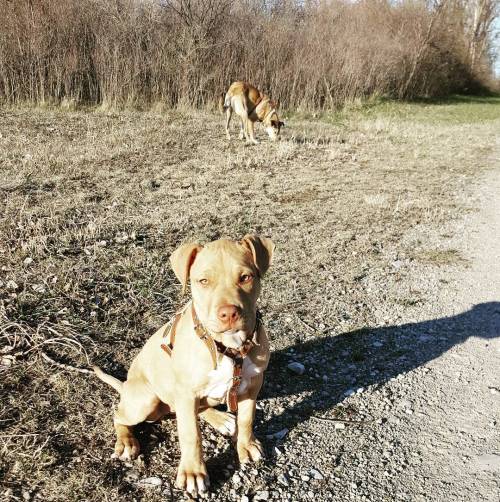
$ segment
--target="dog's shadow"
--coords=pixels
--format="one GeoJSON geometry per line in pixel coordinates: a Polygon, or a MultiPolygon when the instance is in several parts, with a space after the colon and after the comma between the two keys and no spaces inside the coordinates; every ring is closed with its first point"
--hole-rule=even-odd
{"type": "MultiPolygon", "coordinates": [[[[381,385],[393,378],[425,365],[471,337],[478,337],[488,341],[500,336],[500,302],[490,302],[476,305],[471,309],[458,315],[421,322],[382,327],[360,329],[333,336],[322,336],[289,346],[285,349],[272,353],[263,388],[259,397],[260,405],[256,419],[256,435],[261,438],[269,453],[275,442],[264,437],[285,428],[291,430],[314,415],[327,415],[339,405],[349,393],[368,386],[381,385]],[[286,366],[293,361],[303,364],[306,371],[301,375],[292,373],[286,366]],[[284,411],[276,413],[277,408],[284,411]],[[275,406],[277,398],[279,406],[275,406]]],[[[227,482],[232,473],[227,466],[237,464],[235,449],[228,442],[215,456],[205,451],[205,458],[213,486],[219,486],[227,482]]],[[[143,424],[138,431],[148,435],[153,425],[143,424]]],[[[208,426],[203,426],[209,432],[208,426]]]]}
{"type": "Polygon", "coordinates": [[[266,373],[265,384],[260,396],[266,413],[256,415],[259,422],[256,432],[262,436],[286,428],[290,430],[313,415],[327,415],[348,395],[360,388],[383,384],[393,378],[420,367],[437,358],[455,346],[465,342],[470,336],[490,340],[500,336],[500,302],[490,302],[476,305],[471,309],[458,315],[421,322],[383,327],[360,329],[334,336],[323,336],[290,346],[278,352],[272,353],[270,365],[266,373]],[[284,411],[275,415],[271,409],[266,409],[266,399],[278,398],[284,411]],[[306,367],[303,375],[293,374],[286,366],[293,361],[301,363],[306,367]],[[262,415],[268,415],[267,421],[262,415]]]}

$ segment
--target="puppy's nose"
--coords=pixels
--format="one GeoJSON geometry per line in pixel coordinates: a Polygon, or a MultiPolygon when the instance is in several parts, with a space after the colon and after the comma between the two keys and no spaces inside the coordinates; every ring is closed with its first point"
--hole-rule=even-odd
{"type": "Polygon", "coordinates": [[[240,313],[238,308],[234,305],[223,305],[218,308],[217,312],[217,316],[219,320],[229,325],[235,323],[240,317],[240,313]]]}

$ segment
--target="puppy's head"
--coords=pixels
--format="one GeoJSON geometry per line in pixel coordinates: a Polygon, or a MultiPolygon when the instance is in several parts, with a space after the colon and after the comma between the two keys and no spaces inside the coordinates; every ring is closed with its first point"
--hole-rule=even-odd
{"type": "Polygon", "coordinates": [[[218,240],[203,246],[196,244],[186,244],[177,249],[170,258],[173,269],[184,288],[190,280],[193,301],[197,315],[205,328],[213,334],[219,335],[226,346],[238,348],[253,331],[255,326],[256,304],[260,291],[261,278],[270,266],[274,249],[274,245],[270,239],[253,235],[247,235],[240,241],[218,240]]]}
{"type": "Polygon", "coordinates": [[[281,128],[285,126],[284,122],[280,121],[277,112],[279,106],[279,102],[275,102],[270,100],[268,104],[269,111],[264,121],[264,125],[269,136],[272,141],[275,141],[279,139],[281,128]]]}

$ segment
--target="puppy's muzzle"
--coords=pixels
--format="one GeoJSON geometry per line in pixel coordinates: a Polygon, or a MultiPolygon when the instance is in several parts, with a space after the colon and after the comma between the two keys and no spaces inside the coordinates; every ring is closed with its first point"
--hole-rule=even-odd
{"type": "Polygon", "coordinates": [[[217,317],[224,331],[228,330],[234,327],[241,318],[241,311],[236,305],[221,305],[217,310],[217,317]]]}

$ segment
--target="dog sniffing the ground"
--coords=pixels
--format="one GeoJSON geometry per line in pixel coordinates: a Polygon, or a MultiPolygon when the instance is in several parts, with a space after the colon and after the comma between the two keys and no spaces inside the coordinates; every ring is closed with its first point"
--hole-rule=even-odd
{"type": "Polygon", "coordinates": [[[133,426],[145,421],[156,421],[172,412],[176,414],[181,457],[176,480],[177,486],[195,496],[209,487],[209,481],[203,457],[198,415],[220,432],[232,436],[235,441],[240,462],[257,461],[263,456],[262,446],[253,433],[256,399],[263,382],[263,376],[269,360],[269,342],[258,313],[256,304],[261,288],[261,279],[270,266],[275,246],[270,239],[248,234],[240,241],[218,240],[203,246],[194,243],[182,245],[170,257],[171,265],[184,290],[190,281],[192,300],[168,323],[160,328],[148,341],[132,362],[125,383],[95,367],[96,375],[120,393],[120,401],[114,416],[114,423],[117,437],[114,455],[123,460],[135,459],[139,453],[139,444],[133,433],[133,426]],[[232,413],[220,411],[212,408],[224,401],[232,413]]]}
{"type": "Polygon", "coordinates": [[[262,122],[270,139],[274,141],[278,139],[280,134],[280,130],[285,124],[280,121],[277,112],[278,104],[262,93],[255,87],[245,82],[239,81],[231,84],[225,95],[222,106],[226,113],[226,136],[230,140],[229,126],[233,111],[240,117],[241,122],[240,139],[246,139],[247,143],[259,144],[255,137],[254,126],[255,122],[262,122]]]}

